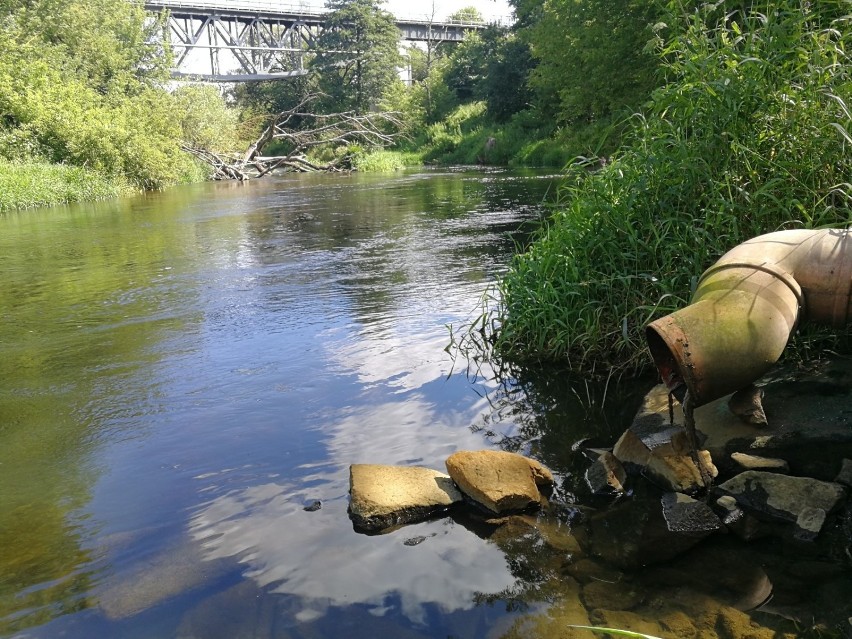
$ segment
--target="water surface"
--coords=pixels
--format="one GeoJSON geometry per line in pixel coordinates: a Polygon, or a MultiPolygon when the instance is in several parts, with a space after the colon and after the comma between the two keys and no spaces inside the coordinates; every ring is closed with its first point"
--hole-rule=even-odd
{"type": "Polygon", "coordinates": [[[665,636],[686,636],[703,623],[701,637],[791,637],[821,616],[846,614],[852,594],[849,572],[797,549],[737,544],[727,537],[667,565],[630,573],[610,567],[584,552],[585,521],[601,510],[581,496],[587,448],[611,445],[628,423],[651,380],[598,384],[534,365],[499,377],[448,354],[449,324],[456,327],[481,313],[481,297],[543,215],[559,184],[556,176],[458,169],[375,175],[280,177],[239,184],[204,184],[115,202],[15,213],[0,217],[0,629],[0,635],[38,639],[107,637],[192,639],[386,637],[414,638],[567,636],[567,623],[667,623],[665,636]],[[552,508],[531,528],[520,522],[497,530],[461,513],[367,537],[354,531],[347,515],[350,463],[421,465],[443,470],[445,457],[460,449],[518,450],[544,462],[558,477],[552,508]]]}
{"type": "Polygon", "coordinates": [[[209,184],[110,203],[16,213],[0,218],[0,300],[4,316],[0,339],[0,633],[29,636],[221,636],[197,626],[207,617],[203,607],[259,602],[261,620],[236,619],[279,637],[295,628],[352,625],[352,636],[376,636],[380,628],[420,628],[430,636],[447,636],[455,623],[488,625],[501,611],[476,606],[473,594],[499,591],[515,583],[501,550],[448,519],[378,538],[355,534],[346,515],[350,463],[420,464],[442,469],[445,457],[457,449],[487,447],[514,428],[511,422],[490,437],[474,426],[491,412],[482,380],[451,374],[448,324],[473,316],[485,286],[506,263],[526,223],[535,224],[555,183],[552,177],[450,171],[388,176],[295,176],[237,184],[209,184]],[[429,538],[415,547],[401,543],[413,534],[429,538]],[[316,498],[323,503],[319,511],[302,510],[316,498]]]}

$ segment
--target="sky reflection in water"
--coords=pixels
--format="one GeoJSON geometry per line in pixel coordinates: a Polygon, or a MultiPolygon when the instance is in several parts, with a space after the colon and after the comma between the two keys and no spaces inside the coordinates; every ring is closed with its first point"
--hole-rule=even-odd
{"type": "MultiPolygon", "coordinates": [[[[475,594],[501,591],[515,582],[502,551],[449,518],[420,524],[375,537],[355,534],[348,519],[348,468],[351,463],[419,464],[442,470],[444,459],[455,450],[483,448],[493,444],[470,427],[492,409],[463,375],[451,375],[446,325],[470,318],[486,285],[508,260],[519,225],[539,215],[534,205],[553,184],[548,178],[512,179],[461,172],[397,176],[295,177],[247,185],[204,185],[107,205],[52,210],[0,219],[0,267],[5,279],[8,322],[0,334],[1,371],[9,382],[0,392],[0,417],[13,428],[0,433],[0,525],[11,534],[0,555],[0,567],[10,577],[0,583],[0,636],[22,629],[27,637],[147,636],[139,628],[156,628],[157,637],[184,634],[188,617],[234,585],[234,573],[256,584],[259,596],[277,598],[290,624],[311,623],[331,614],[339,625],[354,607],[366,607],[372,618],[392,616],[437,637],[446,634],[440,615],[475,609],[475,594]],[[167,569],[171,552],[186,565],[182,591],[140,592],[141,586],[158,588],[155,566],[167,569]],[[235,566],[192,582],[198,549],[204,562],[235,566]],[[302,510],[314,498],[324,503],[318,512],[302,510]],[[402,543],[413,536],[426,539],[413,547],[402,543]],[[60,441],[62,464],[52,452],[60,441]],[[1,488],[20,484],[13,495],[1,488]]],[[[515,425],[509,420],[500,432],[511,434],[515,425]]]]}

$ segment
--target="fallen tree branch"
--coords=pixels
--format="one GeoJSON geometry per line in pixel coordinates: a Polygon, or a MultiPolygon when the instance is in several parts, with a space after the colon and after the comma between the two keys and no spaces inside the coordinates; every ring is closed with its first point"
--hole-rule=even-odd
{"type": "Polygon", "coordinates": [[[243,154],[220,154],[208,150],[183,146],[182,148],[212,167],[212,180],[245,180],[262,177],[277,170],[305,172],[323,172],[351,170],[351,156],[347,154],[336,158],[324,165],[317,164],[307,159],[306,153],[312,149],[325,146],[338,147],[342,145],[361,144],[370,148],[383,148],[393,144],[401,134],[402,124],[395,112],[383,112],[360,114],[353,111],[325,114],[311,112],[309,106],[322,96],[318,94],[310,94],[294,107],[274,115],[259,137],[251,144],[243,154]],[[261,155],[262,150],[274,141],[281,142],[288,151],[283,155],[269,156],[261,155]]]}

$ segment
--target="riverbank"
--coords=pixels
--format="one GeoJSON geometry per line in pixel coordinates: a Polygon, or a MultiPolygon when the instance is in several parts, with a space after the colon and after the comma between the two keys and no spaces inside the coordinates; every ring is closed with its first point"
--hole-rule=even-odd
{"type": "Polygon", "coordinates": [[[50,206],[74,202],[106,200],[134,193],[130,185],[118,179],[106,177],[96,172],[75,166],[34,162],[17,163],[0,160],[0,213],[14,210],[50,206]]]}

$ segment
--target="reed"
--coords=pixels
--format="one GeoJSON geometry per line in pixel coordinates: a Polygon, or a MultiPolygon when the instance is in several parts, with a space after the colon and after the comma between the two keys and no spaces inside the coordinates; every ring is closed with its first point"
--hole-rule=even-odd
{"type": "Polygon", "coordinates": [[[532,245],[514,259],[508,272],[486,296],[482,315],[468,333],[468,340],[495,350],[498,357],[516,360],[559,360],[578,371],[643,368],[648,363],[642,330],[649,321],[686,304],[700,274],[726,250],[755,235],[785,228],[849,225],[852,200],[850,146],[852,142],[850,62],[846,52],[852,44],[852,31],[841,0],[813,3],[783,0],[776,2],[753,2],[747,10],[724,14],[720,3],[689,11],[672,2],[668,21],[656,27],[667,83],[655,92],[647,112],[628,118],[625,144],[604,166],[598,158],[578,158],[569,168],[557,209],[532,245]]]}

